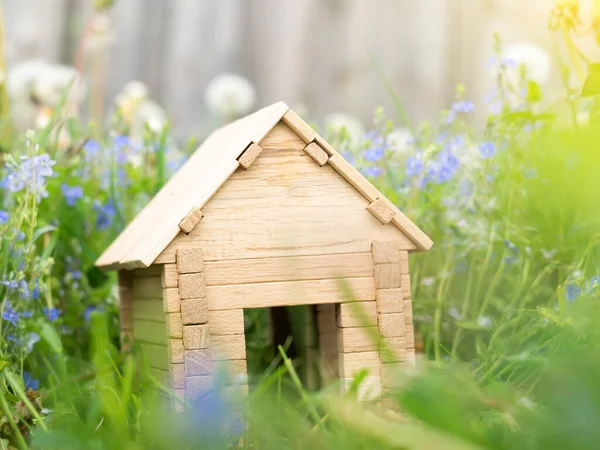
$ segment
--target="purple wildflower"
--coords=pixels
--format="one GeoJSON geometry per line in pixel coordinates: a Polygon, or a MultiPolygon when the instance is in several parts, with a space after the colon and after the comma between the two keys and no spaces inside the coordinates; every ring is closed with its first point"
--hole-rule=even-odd
{"type": "Polygon", "coordinates": [[[10,304],[6,303],[5,303],[3,312],[2,313],[2,318],[12,324],[12,325],[16,327],[19,323],[21,318],[20,317],[19,313],[14,310],[10,304]]]}
{"type": "Polygon", "coordinates": [[[9,218],[9,215],[7,211],[1,210],[0,211],[0,224],[4,224],[8,222],[9,218]]]}
{"type": "Polygon", "coordinates": [[[97,213],[96,223],[96,227],[100,230],[105,230],[110,227],[114,218],[116,214],[116,210],[113,206],[111,201],[109,201],[104,205],[96,201],[93,206],[94,209],[97,213]]]}
{"type": "Polygon", "coordinates": [[[496,148],[493,142],[489,141],[485,141],[487,142],[483,142],[479,147],[479,149],[481,156],[485,159],[490,158],[495,155],[496,151],[496,148]]]}
{"type": "Polygon", "coordinates": [[[53,307],[49,308],[43,307],[45,308],[42,308],[44,313],[48,318],[51,322],[52,322],[56,321],[59,317],[61,313],[61,310],[53,307]]]}
{"type": "Polygon", "coordinates": [[[23,374],[23,378],[24,384],[26,389],[38,390],[39,386],[39,381],[33,378],[28,372],[24,371],[23,374]]]}
{"type": "Polygon", "coordinates": [[[87,156],[92,156],[99,153],[102,149],[102,148],[101,144],[97,141],[92,139],[88,139],[85,143],[83,147],[84,150],[87,156]]]}
{"type": "Polygon", "coordinates": [[[68,206],[74,206],[78,199],[82,198],[84,194],[82,187],[77,185],[75,186],[70,186],[63,183],[61,186],[61,190],[65,198],[66,202],[68,206]]]}
{"type": "Polygon", "coordinates": [[[364,177],[376,178],[380,176],[381,176],[382,172],[383,172],[381,168],[377,166],[370,166],[368,167],[363,168],[360,170],[364,177]]]}

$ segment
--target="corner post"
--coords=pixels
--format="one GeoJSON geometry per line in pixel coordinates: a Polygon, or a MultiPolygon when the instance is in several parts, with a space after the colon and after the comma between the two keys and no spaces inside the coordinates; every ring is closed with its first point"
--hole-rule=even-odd
{"type": "Polygon", "coordinates": [[[131,271],[123,270],[119,270],[118,275],[120,314],[120,333],[121,351],[126,352],[131,350],[133,343],[133,295],[132,291],[133,285],[133,275],[131,271]]]}

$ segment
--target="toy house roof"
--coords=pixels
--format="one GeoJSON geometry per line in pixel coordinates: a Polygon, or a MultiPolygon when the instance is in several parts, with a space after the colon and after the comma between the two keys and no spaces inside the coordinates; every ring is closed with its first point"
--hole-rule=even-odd
{"type": "Polygon", "coordinates": [[[214,131],[182,167],[125,229],[96,262],[96,266],[107,269],[128,269],[149,267],[180,231],[179,224],[193,209],[203,207],[239,166],[238,159],[251,143],[259,143],[281,119],[306,142],[316,141],[329,155],[336,171],[366,198],[370,201],[381,200],[395,213],[391,223],[403,232],[415,245],[418,250],[428,250],[432,245],[432,241],[318,135],[283,102],[278,102],[214,131]]]}

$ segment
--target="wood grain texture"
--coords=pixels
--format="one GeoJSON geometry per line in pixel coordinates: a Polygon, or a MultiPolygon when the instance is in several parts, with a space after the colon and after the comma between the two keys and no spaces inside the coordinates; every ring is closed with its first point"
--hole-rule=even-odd
{"type": "Polygon", "coordinates": [[[224,373],[226,377],[225,383],[230,383],[241,382],[245,382],[242,380],[247,380],[247,363],[246,359],[241,359],[235,360],[229,359],[231,360],[226,360],[214,361],[213,366],[215,376],[223,376],[224,373]]]}
{"type": "Polygon", "coordinates": [[[166,315],[167,329],[168,336],[172,338],[177,338],[182,339],[183,328],[182,319],[180,313],[170,313],[166,315]]]}
{"type": "Polygon", "coordinates": [[[351,253],[347,254],[315,255],[233,260],[209,261],[205,263],[205,278],[207,286],[218,285],[242,284],[268,282],[305,280],[334,279],[339,278],[369,277],[373,275],[373,265],[370,253],[351,253]]]}
{"type": "Polygon", "coordinates": [[[378,323],[380,335],[383,337],[404,337],[406,332],[405,327],[405,321],[403,313],[391,313],[387,314],[378,314],[378,323]]]}
{"type": "Polygon", "coordinates": [[[375,287],[378,289],[383,289],[398,288],[402,286],[401,280],[400,265],[395,263],[389,263],[384,264],[376,264],[374,267],[374,271],[375,287]]]}
{"type": "Polygon", "coordinates": [[[396,362],[400,362],[405,361],[406,357],[406,340],[404,336],[400,337],[382,337],[380,343],[380,355],[382,362],[387,363],[396,362]]]}
{"type": "Polygon", "coordinates": [[[178,273],[176,264],[166,264],[157,266],[162,268],[161,273],[161,284],[163,288],[176,288],[178,281],[178,273]]]}
{"type": "Polygon", "coordinates": [[[210,335],[208,325],[187,325],[183,327],[183,345],[185,350],[196,349],[205,349],[210,347],[210,335]]]}
{"type": "Polygon", "coordinates": [[[323,166],[327,163],[329,156],[319,145],[313,142],[309,144],[304,148],[304,152],[308,154],[319,166],[323,166]]]}
{"type": "Polygon", "coordinates": [[[376,297],[377,309],[378,313],[399,313],[404,311],[404,304],[403,297],[402,288],[391,288],[389,289],[377,289],[376,293],[376,297]]]}
{"type": "Polygon", "coordinates": [[[200,208],[194,207],[189,212],[181,221],[178,225],[179,229],[184,233],[188,234],[196,227],[203,217],[203,213],[200,208]]]}
{"type": "Polygon", "coordinates": [[[415,347],[414,325],[412,324],[406,324],[405,327],[405,334],[406,344],[407,348],[414,349],[415,347]]]}
{"type": "Polygon", "coordinates": [[[209,311],[208,316],[208,324],[211,335],[219,335],[244,334],[244,314],[242,309],[233,309],[231,310],[219,310],[209,311]]]}
{"type": "Polygon", "coordinates": [[[203,324],[209,321],[208,303],[206,298],[196,298],[194,299],[185,299],[181,301],[181,309],[182,323],[186,325],[203,324]]]}
{"type": "Polygon", "coordinates": [[[378,330],[376,326],[371,327],[361,327],[339,328],[338,337],[338,348],[345,353],[350,352],[378,351],[378,330]]]}
{"type": "MultiPolygon", "coordinates": [[[[312,281],[298,281],[215,286],[207,286],[206,290],[209,310],[250,308],[317,304],[324,303],[338,303],[346,301],[345,295],[341,292],[339,280],[316,280],[312,281]]],[[[372,277],[352,278],[346,280],[348,287],[357,301],[366,301],[375,300],[375,291],[372,277]]]]}
{"type": "Polygon", "coordinates": [[[363,302],[343,303],[338,306],[337,321],[339,327],[354,327],[373,326],[377,325],[377,318],[376,301],[363,302]]]}
{"type": "Polygon", "coordinates": [[[403,245],[402,241],[394,240],[390,240],[386,241],[373,241],[372,246],[373,261],[375,264],[390,263],[399,263],[404,260],[408,261],[408,252],[402,250],[403,245]]]}
{"type": "Polygon", "coordinates": [[[179,296],[179,292],[178,288],[166,288],[162,290],[163,312],[168,313],[173,313],[180,312],[180,306],[181,300],[179,296]]]}
{"type": "Polygon", "coordinates": [[[211,339],[211,352],[215,361],[232,360],[246,360],[246,351],[245,334],[239,334],[237,335],[227,335],[213,336],[211,339]]]}
{"type": "Polygon", "coordinates": [[[170,364],[169,369],[171,380],[171,386],[176,389],[181,389],[185,388],[185,368],[184,364],[170,364]]]}
{"type": "Polygon", "coordinates": [[[401,250],[400,253],[400,271],[402,275],[409,275],[410,271],[409,270],[409,255],[407,251],[401,250]]]}
{"type": "Polygon", "coordinates": [[[392,221],[395,214],[393,210],[387,206],[384,202],[379,199],[377,199],[371,203],[367,206],[367,210],[377,218],[381,223],[385,225],[392,221]]]}
{"type": "Polygon", "coordinates": [[[182,300],[186,299],[197,298],[201,298],[206,296],[205,278],[203,273],[191,273],[187,274],[179,274],[179,294],[182,300]]]}
{"type": "Polygon", "coordinates": [[[285,125],[279,124],[261,144],[263,151],[260,157],[248,170],[235,172],[203,208],[205,217],[189,235],[180,234],[164,250],[156,262],[172,262],[176,249],[180,247],[197,246],[203,248],[205,261],[345,253],[362,253],[371,251],[371,240],[398,240],[404,242],[404,250],[414,249],[415,245],[395,227],[383,227],[366,209],[369,202],[328,165],[319,168],[303,150],[306,144],[285,125]]]}
{"type": "Polygon", "coordinates": [[[168,339],[168,359],[170,363],[174,363],[179,364],[184,363],[184,351],[183,340],[179,339],[168,339]]]}
{"type": "Polygon", "coordinates": [[[412,298],[411,288],[410,275],[408,274],[404,274],[402,275],[401,276],[401,285],[403,289],[403,294],[405,299],[409,299],[412,298]]]}
{"type": "Polygon", "coordinates": [[[194,401],[207,394],[213,387],[212,378],[210,375],[205,375],[201,376],[187,376],[185,380],[185,394],[186,400],[194,401]]]}
{"type": "Polygon", "coordinates": [[[344,353],[340,350],[339,357],[339,368],[340,378],[350,378],[355,376],[361,370],[366,369],[369,375],[374,376],[380,376],[380,357],[378,351],[362,352],[344,353]]]}
{"type": "Polygon", "coordinates": [[[240,166],[244,169],[248,169],[254,162],[259,156],[263,149],[257,144],[251,143],[238,159],[240,166]]]}
{"type": "Polygon", "coordinates": [[[177,259],[177,270],[179,274],[186,274],[203,272],[204,268],[204,259],[203,252],[201,248],[188,247],[178,248],[176,257],[177,259]]]}
{"type": "Polygon", "coordinates": [[[301,118],[292,110],[290,110],[282,117],[282,121],[288,126],[306,143],[310,143],[314,141],[316,137],[316,132],[301,118]]]}
{"type": "Polygon", "coordinates": [[[185,377],[194,376],[211,375],[212,371],[212,362],[211,351],[207,349],[197,349],[195,350],[185,350],[184,356],[185,360],[185,377]]]}

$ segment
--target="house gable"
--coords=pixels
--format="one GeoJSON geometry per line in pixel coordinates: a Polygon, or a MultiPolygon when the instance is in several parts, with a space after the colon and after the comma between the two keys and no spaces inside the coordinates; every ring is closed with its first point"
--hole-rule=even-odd
{"type": "Polygon", "coordinates": [[[260,143],[263,151],[247,170],[237,169],[202,208],[204,216],[198,225],[188,234],[179,233],[154,262],[167,263],[174,261],[177,248],[188,246],[202,247],[206,261],[217,260],[280,257],[332,254],[352,254],[370,252],[372,240],[400,240],[403,249],[411,251],[417,247],[405,234],[392,224],[382,225],[367,209],[370,202],[329,164],[321,166],[303,151],[307,144],[283,122],[279,122],[260,143]]]}

